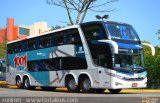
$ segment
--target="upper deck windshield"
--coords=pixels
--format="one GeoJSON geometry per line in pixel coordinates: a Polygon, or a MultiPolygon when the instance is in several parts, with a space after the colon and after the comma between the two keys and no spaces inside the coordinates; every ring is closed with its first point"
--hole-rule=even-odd
{"type": "Polygon", "coordinates": [[[133,27],[127,24],[123,24],[113,23],[106,23],[106,26],[108,30],[111,37],[111,39],[117,39],[126,40],[139,41],[139,38],[136,32],[133,28],[133,27]]]}

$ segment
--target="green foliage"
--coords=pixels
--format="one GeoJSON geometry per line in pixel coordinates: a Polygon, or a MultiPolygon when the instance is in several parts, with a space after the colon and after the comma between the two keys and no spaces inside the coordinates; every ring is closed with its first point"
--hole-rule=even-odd
{"type": "Polygon", "coordinates": [[[63,27],[56,25],[55,27],[53,26],[51,27],[51,31],[54,30],[58,29],[63,28],[63,27]]]}
{"type": "Polygon", "coordinates": [[[147,70],[147,75],[148,73],[147,78],[148,76],[147,87],[150,88],[160,88],[160,49],[159,47],[155,47],[156,51],[156,55],[154,56],[151,55],[151,51],[149,47],[143,47],[144,51],[145,59],[145,66],[147,70]]]}
{"type": "Polygon", "coordinates": [[[159,41],[160,39],[160,30],[157,31],[158,39],[159,41]]]}
{"type": "Polygon", "coordinates": [[[6,48],[5,44],[0,44],[0,57],[1,59],[5,59],[6,57],[6,48]]]}
{"type": "Polygon", "coordinates": [[[143,43],[149,43],[150,45],[150,42],[145,40],[140,41],[143,43]]]}

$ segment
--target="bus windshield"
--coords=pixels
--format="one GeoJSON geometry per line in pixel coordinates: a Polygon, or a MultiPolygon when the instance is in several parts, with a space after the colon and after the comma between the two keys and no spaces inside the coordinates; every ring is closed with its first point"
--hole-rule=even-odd
{"type": "Polygon", "coordinates": [[[124,54],[123,53],[117,54],[115,54],[114,64],[114,68],[118,70],[129,71],[140,71],[144,70],[144,59],[143,54],[141,51],[140,53],[132,54],[126,54],[128,53],[124,54]]]}
{"type": "Polygon", "coordinates": [[[106,26],[108,30],[111,37],[111,39],[119,39],[128,40],[139,41],[139,39],[138,35],[135,30],[134,30],[132,26],[125,24],[111,23],[106,23],[106,26]]]}

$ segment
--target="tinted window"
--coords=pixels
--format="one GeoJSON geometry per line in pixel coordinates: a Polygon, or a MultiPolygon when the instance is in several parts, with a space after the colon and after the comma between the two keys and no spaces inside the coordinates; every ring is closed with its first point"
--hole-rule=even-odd
{"type": "Polygon", "coordinates": [[[32,50],[36,49],[36,40],[34,39],[30,39],[29,41],[28,39],[27,46],[28,50],[32,50]]]}
{"type": "Polygon", "coordinates": [[[27,42],[26,41],[22,41],[22,52],[28,51],[27,50],[27,42]]]}
{"type": "Polygon", "coordinates": [[[40,60],[30,61],[27,63],[28,67],[28,70],[32,72],[39,71],[48,71],[63,70],[72,70],[81,69],[85,69],[87,68],[87,64],[85,58],[71,57],[65,57],[63,58],[56,58],[46,59],[40,60]]]}
{"type": "Polygon", "coordinates": [[[59,45],[63,45],[64,43],[64,36],[63,32],[58,32],[53,34],[52,35],[52,43],[57,46],[59,45]]]}
{"type": "Polygon", "coordinates": [[[86,26],[82,27],[84,34],[85,37],[87,41],[90,51],[92,58],[94,64],[105,67],[110,68],[112,67],[112,58],[110,46],[107,44],[101,43],[96,40],[102,39],[106,39],[107,37],[106,33],[102,31],[105,31],[101,28],[103,27],[99,25],[89,25],[91,26],[86,26]]]}
{"type": "Polygon", "coordinates": [[[66,58],[62,58],[62,68],[66,70],[70,70],[83,69],[87,69],[87,65],[86,60],[85,58],[73,57],[64,57],[66,58]]]}
{"type": "Polygon", "coordinates": [[[54,71],[60,69],[57,67],[61,67],[57,65],[58,61],[58,58],[54,58],[56,59],[46,59],[40,60],[30,61],[27,63],[28,67],[28,70],[32,72],[39,71],[54,71]]]}
{"type": "Polygon", "coordinates": [[[107,24],[106,22],[106,26],[110,34],[112,39],[116,39],[127,40],[139,41],[139,39],[138,35],[132,26],[124,24],[119,24],[115,23],[107,24]]]}
{"type": "Polygon", "coordinates": [[[96,25],[82,26],[82,28],[83,32],[86,37],[87,40],[93,40],[106,39],[107,37],[106,32],[105,34],[104,30],[102,26],[97,24],[98,25],[96,25]]]}
{"type": "Polygon", "coordinates": [[[43,36],[39,38],[39,48],[46,48],[51,46],[50,40],[51,42],[50,36],[43,36]]]}
{"type": "Polygon", "coordinates": [[[8,54],[12,54],[13,52],[13,45],[12,44],[8,44],[7,47],[7,52],[8,54]]]}
{"type": "Polygon", "coordinates": [[[81,41],[81,39],[79,33],[77,29],[70,29],[72,30],[67,30],[66,33],[66,43],[69,44],[80,44],[78,45],[82,44],[81,41]]]}

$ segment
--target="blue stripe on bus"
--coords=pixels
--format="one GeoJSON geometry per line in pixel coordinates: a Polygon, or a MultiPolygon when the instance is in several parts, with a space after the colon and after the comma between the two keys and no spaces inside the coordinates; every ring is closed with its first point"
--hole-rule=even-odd
{"type": "Polygon", "coordinates": [[[43,86],[49,86],[49,72],[48,71],[45,71],[41,72],[31,72],[29,73],[36,81],[37,82],[41,84],[43,86]]]}
{"type": "Polygon", "coordinates": [[[140,44],[135,44],[137,45],[133,44],[127,44],[121,43],[117,43],[119,48],[132,49],[138,49],[142,48],[142,45],[140,44]]]}
{"type": "Polygon", "coordinates": [[[58,48],[54,47],[51,47],[53,48],[46,48],[44,49],[31,51],[27,52],[27,61],[37,60],[44,59],[48,59],[49,57],[49,52],[52,52],[56,50],[58,48]]]}

